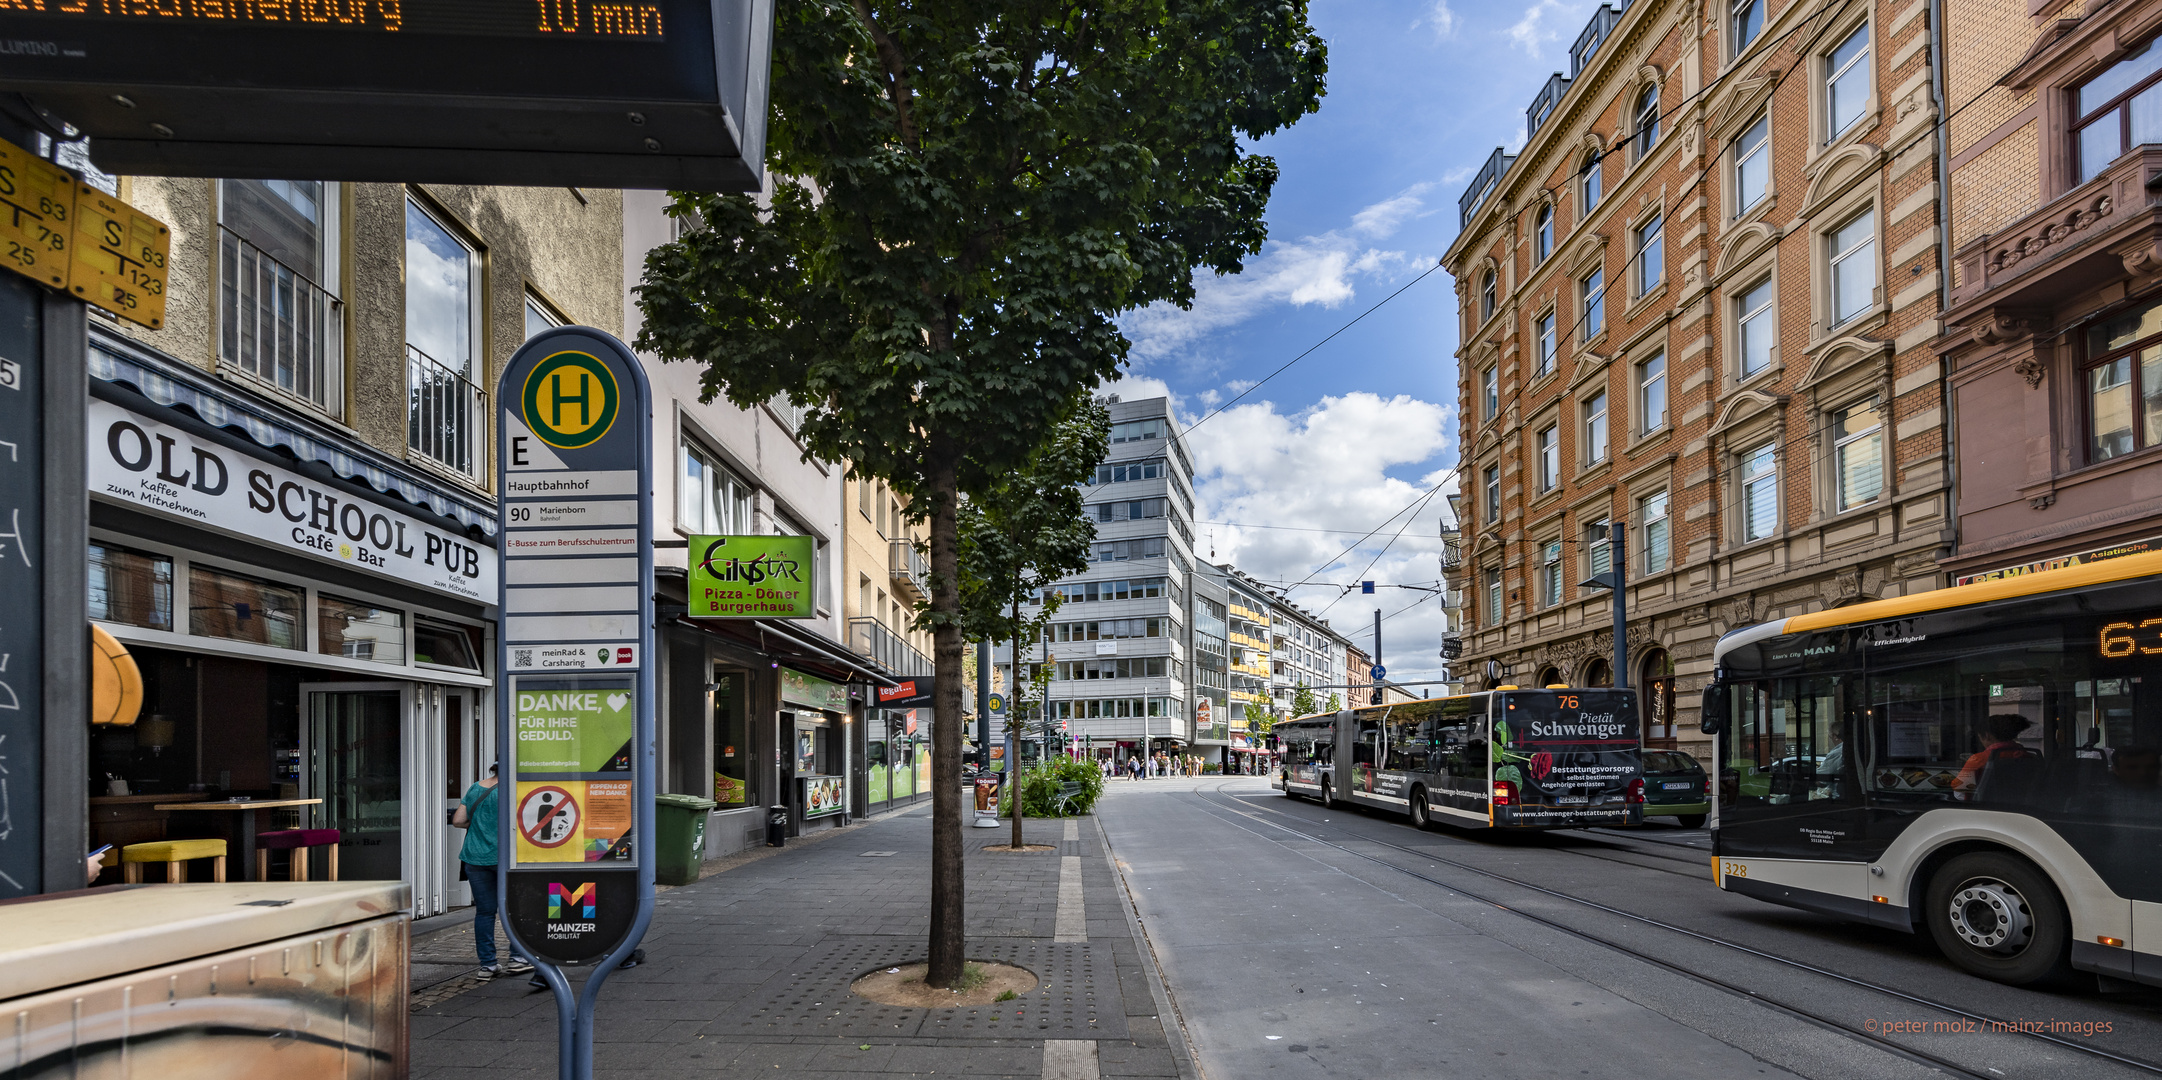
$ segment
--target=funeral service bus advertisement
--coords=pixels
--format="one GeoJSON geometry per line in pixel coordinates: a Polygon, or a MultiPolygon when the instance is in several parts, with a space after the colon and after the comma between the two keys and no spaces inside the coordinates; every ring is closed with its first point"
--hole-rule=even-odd
{"type": "Polygon", "coordinates": [[[1634,691],[1592,688],[1554,692],[1513,692],[1501,694],[1494,717],[1493,810],[1495,824],[1557,826],[1642,824],[1644,803],[1637,701],[1634,691]]]}

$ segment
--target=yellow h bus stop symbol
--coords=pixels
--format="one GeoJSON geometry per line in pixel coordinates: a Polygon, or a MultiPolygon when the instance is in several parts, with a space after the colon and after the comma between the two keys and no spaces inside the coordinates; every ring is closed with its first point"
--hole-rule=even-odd
{"type": "Polygon", "coordinates": [[[590,445],[609,431],[618,411],[620,393],[613,372],[595,356],[581,352],[568,351],[551,355],[535,365],[525,382],[521,399],[521,416],[536,436],[552,447],[574,449],[590,445]]]}

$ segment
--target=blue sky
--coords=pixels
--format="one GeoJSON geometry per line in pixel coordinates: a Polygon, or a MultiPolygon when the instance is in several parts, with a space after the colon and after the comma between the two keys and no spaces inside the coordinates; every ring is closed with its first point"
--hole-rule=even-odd
{"type": "MultiPolygon", "coordinates": [[[[1150,309],[1126,320],[1135,362],[1120,391],[1130,397],[1168,392],[1186,423],[1195,422],[1434,265],[1457,233],[1457,197],[1495,146],[1521,143],[1525,108],[1589,17],[1591,3],[1320,0],[1311,15],[1330,47],[1329,91],[1320,111],[1258,146],[1283,168],[1269,211],[1270,243],[1238,276],[1204,279],[1194,310],[1150,309]]],[[[1188,442],[1197,466],[1197,546],[1267,582],[1302,582],[1291,597],[1369,649],[1375,600],[1385,616],[1383,647],[1392,679],[1438,678],[1443,619],[1426,592],[1384,588],[1377,596],[1341,595],[1338,585],[1368,578],[1385,585],[1431,584],[1439,580],[1437,532],[1456,459],[1454,282],[1438,270],[1194,431],[1188,442]],[[1437,483],[1443,489],[1410,516],[1398,514],[1437,483]],[[1380,534],[1361,544],[1359,535],[1386,522],[1380,534]]]]}

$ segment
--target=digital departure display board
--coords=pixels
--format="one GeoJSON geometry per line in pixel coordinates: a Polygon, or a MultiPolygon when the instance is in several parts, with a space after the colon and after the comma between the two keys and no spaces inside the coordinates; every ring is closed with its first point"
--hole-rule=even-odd
{"type": "Polygon", "coordinates": [[[126,174],[750,190],[760,184],[773,0],[14,0],[0,6],[0,91],[21,92],[51,116],[90,134],[93,159],[107,171],[126,174]]]}

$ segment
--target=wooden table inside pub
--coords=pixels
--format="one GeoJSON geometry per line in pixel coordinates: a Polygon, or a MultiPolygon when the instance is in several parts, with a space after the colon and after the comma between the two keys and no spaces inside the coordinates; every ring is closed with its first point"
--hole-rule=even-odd
{"type": "Polygon", "coordinates": [[[254,868],[257,835],[256,814],[257,810],[285,807],[319,805],[324,801],[319,798],[306,799],[258,799],[172,803],[155,805],[154,809],[167,812],[239,811],[241,815],[239,834],[240,843],[238,880],[249,880],[254,868]]]}

